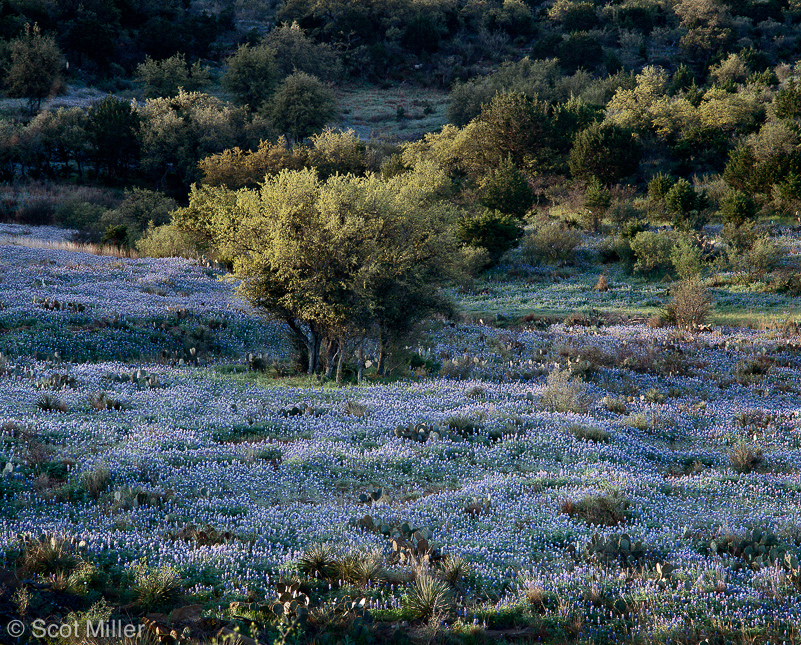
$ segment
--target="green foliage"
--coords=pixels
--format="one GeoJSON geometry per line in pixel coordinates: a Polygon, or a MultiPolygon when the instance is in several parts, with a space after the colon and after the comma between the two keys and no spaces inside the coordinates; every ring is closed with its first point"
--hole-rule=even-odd
{"type": "Polygon", "coordinates": [[[148,227],[165,225],[170,221],[172,212],[177,209],[178,205],[176,201],[160,192],[137,188],[127,191],[123,200],[115,209],[106,211],[100,220],[100,225],[103,230],[109,227],[124,227],[126,231],[126,243],[132,245],[142,236],[148,227]]]}
{"type": "Polygon", "coordinates": [[[550,163],[556,136],[552,128],[549,107],[544,103],[518,92],[496,94],[489,103],[483,106],[480,116],[473,120],[458,134],[455,143],[455,152],[460,162],[475,175],[486,175],[507,160],[518,168],[528,171],[536,170],[540,165],[550,163]]]}
{"type": "Polygon", "coordinates": [[[526,236],[521,245],[521,260],[531,265],[543,263],[559,265],[564,264],[569,264],[573,261],[575,250],[583,241],[583,236],[580,231],[567,227],[562,221],[553,221],[538,226],[535,232],[526,236]]]}
{"type": "Polygon", "coordinates": [[[463,244],[473,247],[479,247],[487,250],[493,263],[497,262],[505,252],[516,246],[523,233],[523,229],[514,217],[495,211],[486,210],[479,215],[461,219],[457,225],[456,236],[463,244]]]}
{"type": "Polygon", "coordinates": [[[149,566],[145,561],[139,560],[130,567],[129,572],[132,578],[132,590],[136,596],[138,605],[145,611],[161,608],[171,605],[178,597],[181,590],[181,579],[180,572],[174,566],[149,566]]]}
{"type": "Polygon", "coordinates": [[[729,223],[739,227],[747,221],[753,220],[756,216],[758,211],[758,207],[752,196],[745,192],[740,190],[728,190],[721,200],[718,213],[725,224],[729,223]]]}
{"type": "Polygon", "coordinates": [[[631,567],[641,563],[645,556],[645,550],[641,541],[633,541],[628,534],[613,534],[603,537],[596,533],[586,547],[585,552],[589,558],[594,559],[606,564],[617,560],[622,567],[631,567]]]}
{"type": "Polygon", "coordinates": [[[704,192],[698,193],[686,179],[680,177],[665,195],[665,205],[667,209],[673,216],[673,223],[675,227],[685,230],[700,228],[706,220],[703,210],[708,205],[708,200],[704,192]]]}
{"type": "Polygon", "coordinates": [[[334,79],[340,76],[342,72],[342,65],[336,52],[332,46],[326,43],[317,43],[303,31],[297,22],[280,24],[270,31],[262,40],[262,46],[272,54],[279,79],[289,76],[295,72],[302,72],[319,78],[334,79]]]}
{"type": "Polygon", "coordinates": [[[125,177],[130,167],[137,161],[139,154],[140,113],[128,102],[113,96],[109,96],[92,104],[89,110],[86,128],[90,146],[90,156],[95,162],[98,176],[104,168],[109,177],[125,177]]]}
{"type": "Polygon", "coordinates": [[[677,274],[683,279],[699,276],[702,270],[703,262],[700,248],[689,239],[682,237],[676,244],[671,251],[670,259],[677,274]]]}
{"type": "Polygon", "coordinates": [[[449,585],[445,582],[429,574],[420,574],[404,598],[404,603],[415,619],[427,620],[433,617],[440,619],[452,613],[455,607],[455,599],[449,585]]]}
{"type": "Polygon", "coordinates": [[[320,344],[324,337],[341,343],[375,325],[381,330],[383,345],[395,334],[407,332],[420,317],[442,306],[442,299],[432,287],[446,278],[454,245],[450,232],[455,212],[440,201],[449,189],[444,174],[429,164],[384,182],[374,174],[363,178],[335,175],[323,183],[313,171],[284,171],[266,179],[260,191],[242,190],[236,193],[222,189],[194,189],[188,207],[175,213],[178,226],[207,236],[221,257],[233,263],[234,274],[243,281],[239,292],[251,303],[286,322],[295,338],[308,350],[309,373],[316,371],[320,344]]]}
{"type": "Polygon", "coordinates": [[[534,202],[534,196],[526,178],[508,157],[501,162],[500,166],[483,179],[480,186],[481,196],[481,202],[487,209],[495,210],[522,220],[534,202]]]}
{"type": "Polygon", "coordinates": [[[663,202],[667,194],[677,181],[668,174],[659,172],[648,182],[648,198],[655,202],[663,202]]]}
{"type": "Polygon", "coordinates": [[[298,569],[307,576],[315,578],[328,579],[332,579],[337,573],[338,558],[336,553],[333,548],[326,544],[321,544],[317,543],[308,547],[300,557],[298,561],[298,569]]]}
{"type": "Polygon", "coordinates": [[[636,259],[633,267],[635,271],[643,273],[652,273],[670,268],[672,264],[671,255],[675,241],[674,237],[667,232],[642,231],[637,233],[630,241],[630,246],[636,259]]]}
{"type": "Polygon", "coordinates": [[[62,81],[61,74],[64,63],[62,55],[53,36],[46,36],[42,34],[37,24],[27,23],[22,34],[8,44],[10,61],[5,76],[6,92],[8,96],[28,99],[28,109],[31,114],[39,110],[43,99],[56,95],[60,90],[62,81]]]}
{"type": "Polygon", "coordinates": [[[608,123],[595,123],[575,135],[570,153],[569,164],[571,174],[575,177],[588,179],[594,175],[603,183],[609,185],[636,172],[642,155],[642,149],[632,133],[618,126],[608,123]]]}
{"type": "Polygon", "coordinates": [[[577,501],[567,499],[561,501],[560,510],[571,517],[576,517],[593,526],[616,526],[627,521],[631,517],[632,513],[630,509],[631,503],[620,495],[617,490],[610,494],[596,495],[588,495],[577,501]]]}
{"type": "Polygon", "coordinates": [[[697,276],[690,276],[673,285],[671,292],[672,300],[665,306],[666,319],[671,323],[682,329],[690,330],[695,329],[706,322],[712,307],[712,301],[703,285],[697,276]]]}
{"type": "Polygon", "coordinates": [[[484,104],[489,104],[497,93],[519,92],[531,98],[538,97],[543,100],[556,99],[554,88],[560,76],[557,59],[532,60],[527,57],[517,62],[506,62],[494,73],[472,79],[464,83],[456,83],[451,91],[448,109],[448,117],[450,122],[458,126],[463,126],[480,114],[484,104]]]}
{"type": "Polygon", "coordinates": [[[271,98],[267,110],[276,129],[300,141],[318,131],[336,114],[336,100],[333,91],[316,77],[302,72],[295,72],[282,81],[271,98]]]}
{"type": "Polygon", "coordinates": [[[579,31],[572,33],[557,46],[557,53],[561,67],[568,73],[574,73],[580,68],[586,65],[588,61],[601,61],[603,54],[603,49],[601,44],[598,39],[588,33],[579,31]]]}
{"type": "Polygon", "coordinates": [[[587,182],[587,186],[585,192],[585,206],[588,212],[589,226],[592,230],[596,232],[600,231],[601,223],[603,217],[609,209],[611,205],[611,193],[600,181],[597,177],[591,176],[587,182]]]}
{"type": "Polygon", "coordinates": [[[175,257],[193,257],[197,255],[197,248],[198,240],[191,234],[178,228],[174,223],[170,223],[157,226],[150,223],[141,238],[135,242],[135,247],[139,254],[143,256],[156,258],[175,257]]]}
{"type": "Polygon", "coordinates": [[[785,87],[779,90],[774,100],[776,116],[783,119],[794,119],[801,114],[801,83],[798,83],[794,78],[790,78],[785,87]]]}
{"type": "Polygon", "coordinates": [[[268,101],[278,83],[279,73],[274,53],[267,47],[263,45],[253,47],[245,43],[239,47],[233,56],[226,61],[226,66],[222,81],[223,85],[234,97],[235,102],[241,106],[247,106],[254,111],[260,110],[268,101]]]}
{"type": "Polygon", "coordinates": [[[198,60],[189,67],[183,54],[179,53],[169,58],[159,61],[154,60],[148,57],[136,67],[135,77],[146,98],[170,97],[178,94],[180,89],[190,92],[200,91],[206,88],[210,82],[210,71],[208,67],[203,67],[198,60]]]}
{"type": "Polygon", "coordinates": [[[246,110],[234,107],[206,94],[180,91],[176,97],[149,99],[140,110],[142,117],[141,135],[142,167],[161,186],[179,186],[183,189],[201,178],[197,166],[200,159],[236,146],[249,143],[249,135],[246,110]]]}
{"type": "Polygon", "coordinates": [[[572,377],[569,370],[556,369],[550,372],[547,377],[546,386],[540,398],[540,405],[545,409],[564,413],[568,412],[583,413],[588,409],[590,401],[586,393],[586,386],[579,379],[572,377]]]}

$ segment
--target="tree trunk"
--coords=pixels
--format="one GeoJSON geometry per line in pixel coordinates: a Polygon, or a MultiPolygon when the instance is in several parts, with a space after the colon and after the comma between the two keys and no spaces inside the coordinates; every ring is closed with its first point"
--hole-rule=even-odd
{"type": "Polygon", "coordinates": [[[387,355],[387,349],[388,341],[386,331],[381,325],[379,328],[379,355],[377,369],[378,375],[383,377],[385,374],[385,367],[387,355]]]}
{"type": "Polygon", "coordinates": [[[326,377],[329,379],[333,378],[337,353],[340,349],[340,343],[335,339],[330,339],[327,343],[327,349],[326,356],[327,362],[326,377]]]}
{"type": "Polygon", "coordinates": [[[340,343],[338,354],[337,366],[336,371],[336,381],[337,385],[341,385],[342,379],[342,370],[344,361],[345,349],[345,343],[340,343]]]}
{"type": "Polygon", "coordinates": [[[359,385],[361,382],[363,377],[364,365],[365,362],[364,357],[364,344],[365,340],[363,336],[359,342],[358,357],[357,382],[359,385]]]}

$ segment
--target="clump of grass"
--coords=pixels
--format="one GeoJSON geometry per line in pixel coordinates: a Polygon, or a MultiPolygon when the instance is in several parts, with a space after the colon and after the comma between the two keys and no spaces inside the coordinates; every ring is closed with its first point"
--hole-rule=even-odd
{"type": "Polygon", "coordinates": [[[630,502],[622,497],[617,493],[600,495],[588,495],[577,501],[565,499],[560,502],[560,510],[572,518],[578,518],[584,520],[587,524],[597,526],[616,526],[624,522],[631,517],[630,502]]]}
{"type": "Polygon", "coordinates": [[[610,440],[610,433],[603,429],[595,426],[586,426],[579,424],[573,424],[566,427],[566,431],[579,439],[581,439],[598,443],[608,443],[610,440]]]}
{"type": "Polygon", "coordinates": [[[90,407],[94,410],[121,410],[125,408],[124,404],[120,401],[109,396],[104,392],[96,393],[90,394],[88,401],[90,407]]]}
{"type": "Polygon", "coordinates": [[[563,413],[569,412],[582,413],[587,411],[590,401],[586,394],[586,385],[578,379],[571,377],[570,371],[557,369],[548,374],[545,388],[539,401],[543,408],[563,413]]]}
{"type": "Polygon", "coordinates": [[[177,598],[181,588],[181,579],[179,571],[174,567],[169,566],[153,567],[141,560],[131,566],[131,574],[133,578],[132,588],[137,598],[136,603],[143,609],[147,611],[173,603],[177,598]]]}
{"type": "Polygon", "coordinates": [[[384,560],[381,552],[356,553],[352,570],[352,577],[350,581],[359,585],[365,585],[369,583],[375,583],[383,580],[386,576],[384,568],[384,560]]]}
{"type": "Polygon", "coordinates": [[[622,398],[608,397],[609,396],[603,398],[601,402],[606,408],[610,412],[621,415],[629,413],[629,409],[626,401],[622,398]]]}
{"type": "Polygon", "coordinates": [[[433,617],[445,616],[451,613],[455,606],[455,598],[447,582],[425,573],[418,576],[404,598],[404,603],[414,619],[427,620],[433,617]]]}
{"type": "Polygon", "coordinates": [[[108,469],[104,466],[100,466],[91,471],[85,472],[81,478],[82,487],[91,498],[95,499],[99,499],[102,494],[108,489],[111,483],[111,477],[108,469]]]}
{"type": "Polygon", "coordinates": [[[25,540],[19,562],[20,569],[29,574],[50,575],[68,574],[76,568],[81,562],[80,558],[75,554],[73,540],[64,536],[52,535],[45,535],[38,538],[29,538],[25,540]]]}
{"type": "Polygon", "coordinates": [[[355,417],[360,419],[364,418],[367,414],[369,408],[364,404],[362,404],[349,400],[345,404],[345,412],[355,417]]]}
{"type": "Polygon", "coordinates": [[[740,473],[750,473],[764,461],[762,449],[747,443],[739,443],[730,450],[728,454],[730,464],[734,470],[740,473]]]}
{"type": "Polygon", "coordinates": [[[445,421],[446,426],[455,433],[463,437],[473,436],[483,426],[476,420],[466,416],[452,416],[445,421]]]}

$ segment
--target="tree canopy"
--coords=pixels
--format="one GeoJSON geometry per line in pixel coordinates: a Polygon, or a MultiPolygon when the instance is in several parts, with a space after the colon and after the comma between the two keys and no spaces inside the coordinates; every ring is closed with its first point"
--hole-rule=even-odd
{"type": "Polygon", "coordinates": [[[184,229],[204,234],[220,257],[232,265],[234,275],[241,280],[239,291],[250,304],[286,323],[294,339],[306,349],[309,374],[318,371],[321,342],[344,344],[371,336],[378,338],[384,351],[393,339],[404,335],[418,319],[447,305],[436,287],[446,279],[456,245],[451,233],[456,211],[440,198],[448,192],[449,182],[441,171],[430,163],[386,181],[376,176],[334,175],[322,181],[314,170],[284,170],[274,176],[267,176],[259,189],[193,188],[188,207],[177,212],[174,220],[184,229]]]}

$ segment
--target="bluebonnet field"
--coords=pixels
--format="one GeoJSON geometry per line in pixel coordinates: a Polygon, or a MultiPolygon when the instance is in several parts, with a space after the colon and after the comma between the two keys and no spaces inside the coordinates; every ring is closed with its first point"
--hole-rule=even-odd
{"type": "MultiPolygon", "coordinates": [[[[221,272],[187,260],[120,259],[14,244],[8,237],[0,248],[0,463],[4,500],[0,523],[0,550],[17,554],[21,535],[70,536],[81,542],[81,559],[124,571],[140,562],[178,572],[186,601],[224,608],[232,601],[273,595],[278,577],[297,575],[297,561],[310,546],[326,542],[339,554],[382,554],[387,574],[359,591],[378,620],[414,619],[403,610],[415,567],[391,563],[391,542],[362,519],[368,513],[375,525],[425,527],[445,558],[462,556],[470,565],[454,588],[446,630],[521,629],[544,640],[680,642],[716,635],[765,642],[801,642],[801,581],[796,554],[801,544],[801,340],[795,327],[769,331],[729,328],[694,334],[636,324],[600,325],[598,320],[499,328],[477,323],[435,326],[418,354],[441,367],[436,377],[419,370],[396,382],[337,388],[327,384],[292,386],[244,371],[249,351],[280,362],[290,357],[281,329],[242,305],[221,272]],[[184,538],[189,526],[226,537],[210,543],[184,538]],[[358,499],[373,485],[384,494],[369,506],[358,499]]],[[[543,298],[536,284],[527,286],[530,298],[543,298]]],[[[592,286],[563,286],[587,295],[592,286]]]]}

